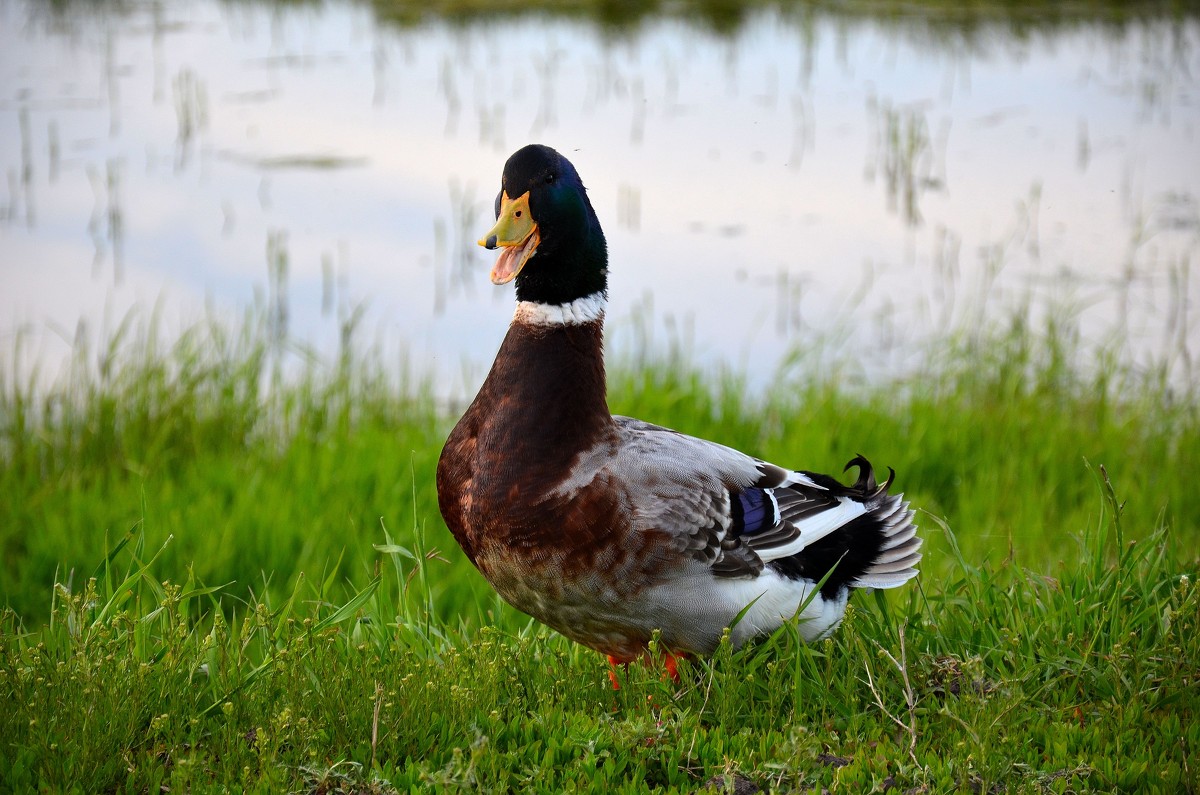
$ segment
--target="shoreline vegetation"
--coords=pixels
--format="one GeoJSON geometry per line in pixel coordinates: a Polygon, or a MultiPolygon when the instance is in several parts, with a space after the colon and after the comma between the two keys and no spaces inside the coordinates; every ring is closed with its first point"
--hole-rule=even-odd
{"type": "Polygon", "coordinates": [[[21,371],[18,338],[0,375],[0,569],[5,608],[0,619],[0,783],[12,790],[320,792],[646,790],[819,790],[935,792],[1197,791],[1200,743],[1200,591],[1200,496],[1190,484],[1200,440],[1200,412],[1194,382],[1170,378],[1172,357],[1135,368],[1107,349],[1087,351],[1071,318],[1019,310],[1000,323],[949,336],[924,351],[927,370],[872,384],[820,369],[820,351],[807,351],[760,395],[736,375],[704,373],[670,354],[655,366],[610,362],[611,408],[803,467],[836,473],[855,452],[895,467],[927,540],[919,583],[896,594],[858,594],[843,629],[827,641],[804,647],[791,626],[750,647],[687,663],[679,687],[636,664],[619,692],[610,691],[604,662],[503,605],[464,559],[438,518],[432,468],[458,409],[436,398],[432,384],[351,348],[327,363],[279,338],[266,311],[237,323],[202,322],[170,342],[130,318],[99,346],[79,340],[74,361],[49,390],[21,371]]]}
{"type": "Polygon", "coordinates": [[[841,23],[884,22],[932,42],[947,39],[972,40],[976,37],[999,33],[1019,41],[1082,24],[1102,24],[1118,30],[1129,24],[1195,18],[1200,10],[1194,2],[1171,0],[1132,4],[1108,0],[1068,3],[1039,0],[999,3],[989,0],[955,3],[942,0],[853,0],[849,2],[827,3],[810,0],[656,0],[644,3],[603,0],[590,0],[519,2],[515,0],[439,0],[433,3],[404,0],[368,0],[378,19],[406,27],[436,19],[456,24],[486,23],[498,19],[536,16],[573,18],[596,24],[617,34],[631,32],[647,22],[668,19],[690,24],[719,36],[731,35],[757,14],[774,13],[786,24],[806,26],[823,19],[841,23]]]}
{"type": "MultiPolygon", "coordinates": [[[[625,0],[426,0],[358,0],[373,9],[378,20],[407,27],[437,21],[458,24],[485,23],[508,18],[571,18],[596,24],[617,33],[633,31],[646,22],[667,19],[692,24],[717,35],[730,35],[755,15],[767,12],[778,14],[782,21],[805,25],[821,18],[845,22],[882,22],[936,39],[949,35],[971,36],[998,30],[1021,41],[1043,32],[1081,24],[1102,24],[1119,29],[1132,22],[1179,21],[1200,16],[1200,6],[1189,0],[1155,0],[1148,2],[1129,3],[1118,0],[1078,0],[1069,4],[1048,0],[948,2],[944,0],[856,0],[829,4],[815,0],[651,0],[642,3],[625,0]]],[[[43,5],[54,18],[65,22],[78,13],[124,13],[125,3],[97,5],[89,0],[54,0],[43,5]]],[[[312,5],[312,0],[257,0],[265,4],[289,7],[312,5]]]]}

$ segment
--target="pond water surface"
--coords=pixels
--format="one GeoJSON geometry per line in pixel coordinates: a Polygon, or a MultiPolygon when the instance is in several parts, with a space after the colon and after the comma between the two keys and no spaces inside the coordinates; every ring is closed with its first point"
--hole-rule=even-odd
{"type": "Polygon", "coordinates": [[[354,344],[436,375],[443,394],[467,393],[481,380],[511,314],[512,289],[487,282],[492,256],[473,243],[487,227],[503,161],[526,142],[546,142],[568,155],[581,173],[610,241],[610,346],[620,356],[679,347],[698,364],[731,366],[762,385],[799,351],[820,344],[866,377],[922,368],[926,340],[1027,305],[1065,309],[1097,341],[1121,334],[1131,363],[1166,356],[1187,379],[1198,333],[1200,222],[1200,27],[1194,19],[1063,25],[1017,33],[1002,24],[936,32],[909,21],[758,12],[727,34],[669,17],[618,32],[578,19],[529,16],[403,27],[379,21],[366,5],[187,2],[57,5],[0,0],[0,357],[60,362],[80,333],[103,337],[127,317],[143,323],[156,313],[166,335],[208,316],[238,317],[250,306],[286,305],[287,334],[332,359],[351,325],[354,344]]]}

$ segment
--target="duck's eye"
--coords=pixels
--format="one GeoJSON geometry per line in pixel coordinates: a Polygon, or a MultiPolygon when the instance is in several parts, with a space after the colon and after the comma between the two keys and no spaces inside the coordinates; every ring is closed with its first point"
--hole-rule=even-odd
{"type": "Polygon", "coordinates": [[[556,178],[556,175],[552,173],[545,175],[545,183],[550,184],[554,182],[556,178]]]}

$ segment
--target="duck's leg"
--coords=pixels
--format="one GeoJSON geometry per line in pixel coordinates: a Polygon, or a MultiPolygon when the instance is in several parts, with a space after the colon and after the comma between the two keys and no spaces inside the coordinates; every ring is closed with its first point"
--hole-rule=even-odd
{"type": "MultiPolygon", "coordinates": [[[[678,670],[678,661],[684,655],[676,655],[669,650],[662,649],[662,663],[665,674],[664,678],[669,677],[676,685],[680,684],[681,680],[678,670]]],[[[608,674],[611,683],[614,690],[621,690],[616,668],[619,665],[627,671],[630,661],[621,659],[611,655],[606,655],[610,666],[608,674]]],[[[648,664],[652,664],[648,652],[642,659],[648,664]]]]}
{"type": "Polygon", "coordinates": [[[613,690],[620,690],[620,684],[616,669],[618,665],[624,667],[627,672],[628,666],[628,661],[621,660],[611,654],[606,656],[610,666],[608,674],[613,690]]]}
{"type": "Polygon", "coordinates": [[[663,665],[666,673],[677,686],[681,681],[677,666],[680,657],[675,655],[669,650],[663,649],[663,665]]]}

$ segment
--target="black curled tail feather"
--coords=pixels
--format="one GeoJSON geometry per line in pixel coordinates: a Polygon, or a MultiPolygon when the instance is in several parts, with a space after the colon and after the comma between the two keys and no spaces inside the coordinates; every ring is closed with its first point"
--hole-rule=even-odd
{"type": "Polygon", "coordinates": [[[856,455],[843,470],[857,467],[859,471],[855,484],[848,486],[827,475],[807,472],[803,474],[835,497],[860,503],[868,510],[826,536],[810,544],[795,555],[774,560],[769,564],[784,575],[818,581],[829,575],[821,590],[824,598],[836,598],[843,588],[886,588],[899,586],[916,575],[922,541],[917,534],[913,511],[901,495],[887,494],[896,474],[889,466],[889,476],[883,484],[877,483],[872,465],[863,455],[856,455]]]}
{"type": "Polygon", "coordinates": [[[886,495],[895,477],[895,470],[888,466],[889,478],[882,484],[877,483],[873,467],[869,460],[859,453],[844,466],[843,473],[856,466],[860,472],[854,484],[846,485],[830,475],[801,470],[802,474],[822,488],[828,491],[831,496],[846,497],[867,504],[886,495]]]}
{"type": "Polygon", "coordinates": [[[877,484],[873,468],[870,462],[861,454],[858,454],[843,467],[843,473],[854,467],[858,467],[859,475],[854,485],[850,488],[854,491],[859,492],[865,499],[871,499],[886,495],[895,477],[895,471],[889,465],[888,469],[889,475],[886,481],[881,485],[877,484]]]}
{"type": "Polygon", "coordinates": [[[876,492],[877,486],[872,465],[862,454],[858,454],[843,467],[843,474],[853,467],[857,467],[859,471],[858,477],[852,489],[866,493],[876,492]]]}

